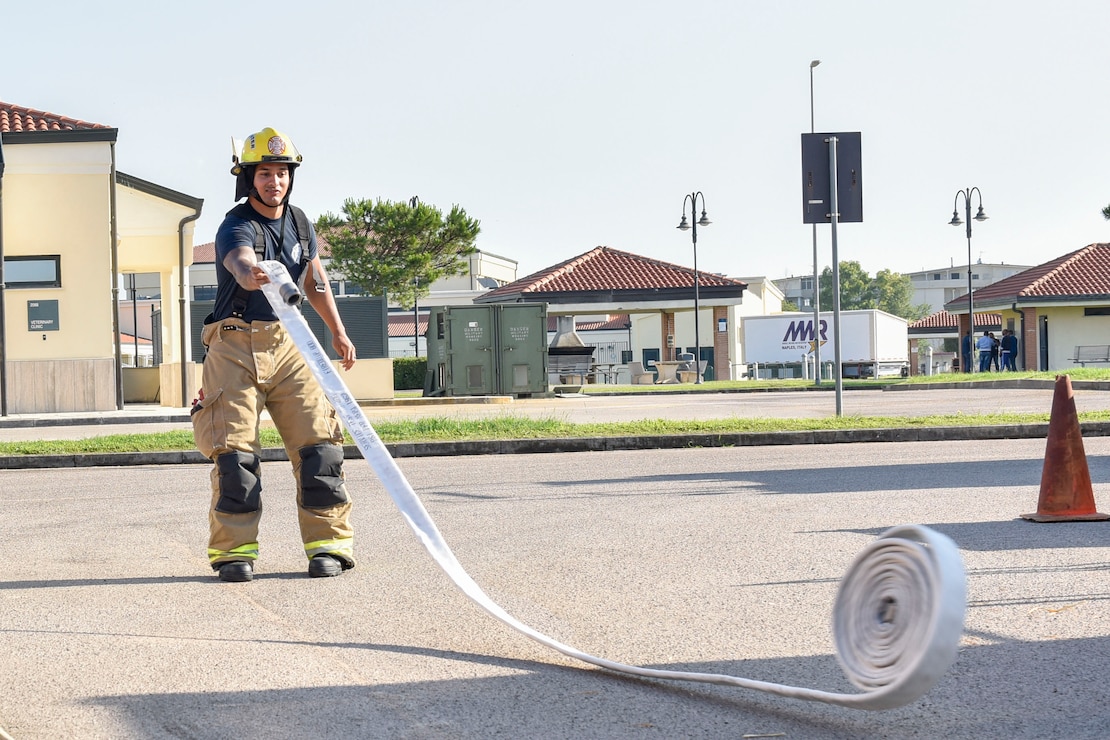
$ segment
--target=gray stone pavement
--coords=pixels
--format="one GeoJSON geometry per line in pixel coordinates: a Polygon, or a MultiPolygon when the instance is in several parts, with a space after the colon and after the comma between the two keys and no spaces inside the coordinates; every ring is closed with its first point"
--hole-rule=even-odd
{"type": "MultiPolygon", "coordinates": [[[[401,459],[400,465],[464,567],[496,602],[534,628],[599,657],[658,668],[719,673],[835,692],[854,692],[839,670],[828,624],[836,590],[851,561],[876,535],[900,523],[926,524],[954,539],[969,574],[967,620],[957,662],[925,697],[899,709],[865,712],[722,686],[630,678],[579,663],[511,631],[466,600],[433,563],[363,461],[347,464],[360,565],[337,579],[308,579],[296,531],[288,463],[264,463],[266,487],[259,578],[248,584],[221,584],[209,573],[204,556],[208,477],[206,465],[2,470],[0,561],[0,724],[12,738],[657,738],[1104,738],[1110,723],[1110,522],[1035,524],[1017,517],[1036,508],[1044,440],[818,445],[401,459]]],[[[1110,510],[1110,436],[1085,440],[1099,510],[1110,510]]]]}

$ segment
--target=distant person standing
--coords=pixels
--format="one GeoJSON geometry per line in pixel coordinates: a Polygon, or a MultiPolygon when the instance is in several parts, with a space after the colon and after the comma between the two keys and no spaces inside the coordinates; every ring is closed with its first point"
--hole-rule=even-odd
{"type": "Polygon", "coordinates": [[[985,330],[982,335],[978,340],[976,345],[979,352],[979,373],[988,372],[990,368],[992,350],[994,349],[994,341],[989,332],[985,330]]]}
{"type": "Polygon", "coordinates": [[[1001,340],[1001,346],[1002,368],[1005,370],[1016,372],[1016,357],[1018,349],[1018,341],[1014,332],[1008,329],[1003,331],[1003,336],[1001,340]]]}
{"type": "Polygon", "coordinates": [[[995,371],[1000,371],[999,360],[1000,346],[1000,342],[993,333],[993,332],[989,333],[992,343],[990,362],[991,367],[993,367],[995,371]]]}
{"type": "Polygon", "coordinates": [[[970,373],[972,370],[972,363],[973,359],[972,354],[972,348],[973,344],[972,339],[972,332],[969,330],[965,335],[962,340],[963,372],[970,373]]]}

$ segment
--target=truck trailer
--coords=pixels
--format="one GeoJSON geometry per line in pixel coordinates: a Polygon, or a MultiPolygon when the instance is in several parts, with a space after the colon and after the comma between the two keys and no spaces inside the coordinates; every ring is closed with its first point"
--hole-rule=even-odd
{"type": "MultiPolygon", "coordinates": [[[[842,377],[849,378],[885,377],[907,375],[909,366],[908,325],[906,320],[879,310],[849,310],[840,312],[842,377]]],[[[750,377],[766,377],[791,378],[807,376],[804,367],[813,362],[814,336],[813,313],[791,312],[766,316],[748,316],[742,318],[742,339],[741,356],[750,377]]],[[[819,316],[818,338],[824,377],[831,377],[835,356],[832,312],[821,312],[819,316]]]]}

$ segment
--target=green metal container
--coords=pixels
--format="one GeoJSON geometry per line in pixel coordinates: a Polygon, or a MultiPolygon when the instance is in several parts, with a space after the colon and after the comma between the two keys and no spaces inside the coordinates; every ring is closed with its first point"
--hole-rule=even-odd
{"type": "Polygon", "coordinates": [[[425,396],[511,395],[524,397],[547,392],[547,318],[546,303],[511,303],[482,305],[430,307],[427,342],[428,371],[424,391],[425,396]]]}

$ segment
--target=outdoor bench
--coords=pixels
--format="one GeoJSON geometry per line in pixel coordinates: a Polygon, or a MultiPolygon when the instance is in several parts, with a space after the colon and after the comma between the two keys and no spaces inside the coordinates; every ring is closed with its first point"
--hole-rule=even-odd
{"type": "Polygon", "coordinates": [[[1110,345],[1086,345],[1075,347],[1074,357],[1070,358],[1073,362],[1084,366],[1088,363],[1110,363],[1110,345]]]}

